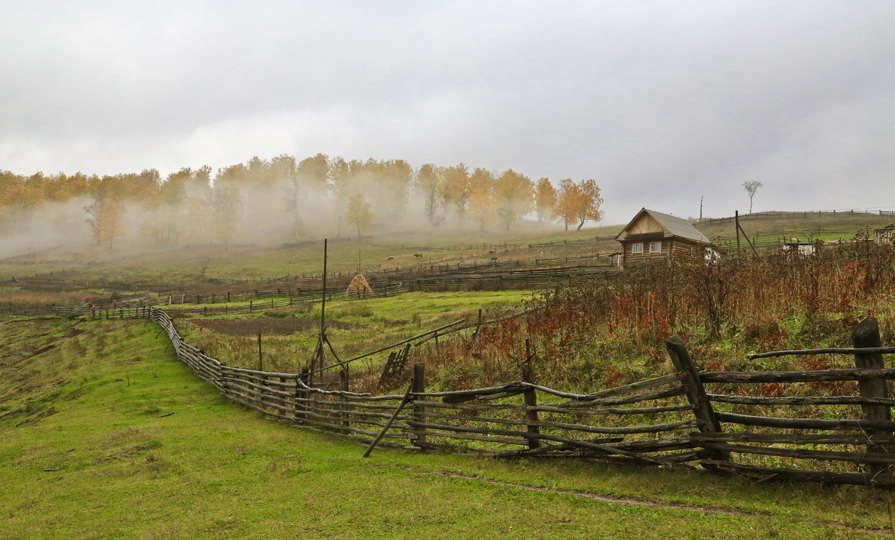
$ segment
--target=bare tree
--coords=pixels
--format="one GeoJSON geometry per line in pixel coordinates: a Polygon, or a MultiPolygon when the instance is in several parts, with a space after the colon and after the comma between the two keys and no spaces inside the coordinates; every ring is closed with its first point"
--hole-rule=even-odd
{"type": "Polygon", "coordinates": [[[750,208],[749,213],[752,214],[752,204],[753,198],[755,194],[759,188],[763,187],[763,184],[759,181],[745,181],[742,185],[747,192],[750,200],[750,208]]]}

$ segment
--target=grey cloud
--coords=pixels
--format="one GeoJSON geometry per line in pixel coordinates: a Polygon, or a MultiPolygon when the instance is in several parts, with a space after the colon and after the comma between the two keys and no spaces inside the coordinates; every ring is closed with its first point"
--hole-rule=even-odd
{"type": "Polygon", "coordinates": [[[153,167],[169,170],[208,163],[216,167],[285,152],[301,157],[320,152],[352,158],[404,158],[417,166],[426,162],[516,169],[534,178],[595,178],[603,188],[610,221],[624,221],[642,205],[686,216],[697,214],[699,195],[705,195],[709,214],[729,214],[748,203],[739,184],[757,178],[767,186],[756,197],[756,209],[895,206],[895,190],[888,181],[895,162],[895,70],[893,64],[895,8],[889,1],[776,3],[734,2],[641,3],[545,2],[456,3],[452,2],[148,3],[129,5],[96,2],[5,5],[0,31],[0,167],[20,172],[61,170],[109,173],[153,167]],[[837,193],[837,187],[862,178],[874,193],[837,193]]]}

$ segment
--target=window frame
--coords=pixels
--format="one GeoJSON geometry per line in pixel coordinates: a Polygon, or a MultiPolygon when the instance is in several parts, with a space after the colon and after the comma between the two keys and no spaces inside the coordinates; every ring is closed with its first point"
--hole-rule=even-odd
{"type": "Polygon", "coordinates": [[[632,254],[642,254],[643,252],[643,246],[644,248],[643,242],[636,242],[632,244],[632,254]]]}
{"type": "Polygon", "coordinates": [[[662,241],[659,241],[655,242],[650,242],[650,253],[661,253],[662,251],[662,241]],[[658,245],[658,249],[654,250],[653,247],[658,245]]]}

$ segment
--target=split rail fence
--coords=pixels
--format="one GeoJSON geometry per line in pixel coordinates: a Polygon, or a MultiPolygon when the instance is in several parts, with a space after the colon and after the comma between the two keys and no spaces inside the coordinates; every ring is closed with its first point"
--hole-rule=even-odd
{"type": "Polygon", "coordinates": [[[371,443],[408,449],[441,449],[498,456],[531,456],[606,460],[643,465],[705,468],[746,476],[755,480],[786,479],[895,487],[894,463],[895,425],[889,412],[895,401],[887,396],[885,381],[895,379],[895,369],[884,369],[882,355],[895,353],[895,347],[880,348],[878,326],[874,318],[863,321],[853,332],[854,348],[770,352],[752,356],[854,354],[856,369],[760,372],[698,372],[681,338],[671,337],[665,343],[675,371],[667,375],[589,394],[566,392],[535,384],[532,366],[538,363],[532,354],[522,360],[519,380],[493,387],[447,391],[426,391],[425,364],[414,363],[407,393],[377,396],[349,391],[348,369],[341,369],[326,383],[310,383],[309,374],[281,373],[230,367],[184,342],[166,311],[149,307],[149,317],[165,330],[180,360],[233,401],[307,429],[340,435],[372,448],[371,443]],[[858,395],[757,397],[737,391],[749,385],[823,382],[857,381],[858,395]],[[749,406],[777,414],[750,415],[731,410],[749,406]],[[823,408],[833,407],[845,416],[831,420],[823,408]],[[706,392],[705,385],[731,389],[727,394],[706,392]],[[820,418],[799,417],[798,410],[819,414],[820,418]]]}

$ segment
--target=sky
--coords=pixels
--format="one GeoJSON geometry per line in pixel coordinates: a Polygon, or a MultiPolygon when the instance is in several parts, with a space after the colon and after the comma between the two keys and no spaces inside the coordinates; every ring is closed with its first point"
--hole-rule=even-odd
{"type": "Polygon", "coordinates": [[[303,158],[320,153],[352,159],[405,159],[416,168],[425,163],[517,170],[533,179],[595,179],[603,191],[605,223],[626,223],[642,206],[683,217],[698,217],[701,197],[705,216],[720,217],[750,209],[743,181],[763,182],[754,199],[754,210],[895,209],[895,1],[700,1],[468,2],[356,1],[226,2],[0,1],[0,169],[20,174],[57,173],[115,174],[157,168],[165,175],[183,167],[222,166],[285,154],[303,158]]]}

